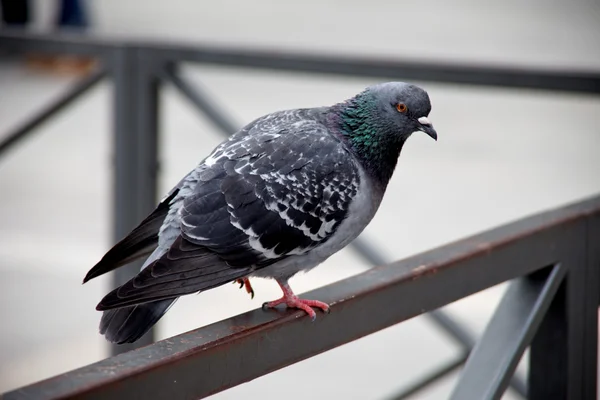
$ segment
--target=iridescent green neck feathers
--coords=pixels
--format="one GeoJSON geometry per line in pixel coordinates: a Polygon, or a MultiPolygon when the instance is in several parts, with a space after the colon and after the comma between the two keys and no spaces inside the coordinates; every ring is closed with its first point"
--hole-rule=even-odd
{"type": "Polygon", "coordinates": [[[394,126],[384,119],[379,117],[378,102],[374,95],[363,92],[354,98],[338,105],[339,125],[340,133],[357,156],[362,162],[367,171],[374,177],[379,179],[383,184],[387,184],[393,173],[401,150],[407,136],[398,134],[394,126]]]}

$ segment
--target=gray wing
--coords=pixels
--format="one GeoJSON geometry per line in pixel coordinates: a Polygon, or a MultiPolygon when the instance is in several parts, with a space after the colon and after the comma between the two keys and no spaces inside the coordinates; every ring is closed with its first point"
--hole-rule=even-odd
{"type": "Polygon", "coordinates": [[[84,278],[83,283],[122,266],[144,256],[148,256],[157,247],[159,240],[159,231],[169,211],[171,202],[178,194],[183,182],[181,180],[158,205],[154,211],[124,238],[112,247],[94,267],[88,272],[84,278]]]}
{"type": "Polygon", "coordinates": [[[357,193],[359,182],[359,172],[352,158],[339,141],[328,134],[324,126],[313,120],[300,120],[285,124],[283,128],[269,119],[272,115],[264,121],[260,120],[218,147],[197,169],[197,183],[193,191],[184,200],[180,212],[181,219],[180,234],[166,254],[125,285],[106,296],[97,309],[107,309],[173,297],[208,289],[226,283],[294,255],[304,254],[329,240],[347,215],[350,204],[357,193]]]}

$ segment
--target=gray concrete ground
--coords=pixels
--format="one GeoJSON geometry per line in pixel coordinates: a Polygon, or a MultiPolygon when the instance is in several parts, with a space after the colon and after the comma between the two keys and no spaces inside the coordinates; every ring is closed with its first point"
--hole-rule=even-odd
{"type": "MultiPolygon", "coordinates": [[[[110,245],[111,86],[106,82],[45,126],[0,163],[0,392],[90,363],[106,356],[108,347],[97,333],[98,314],[93,307],[109,287],[105,277],[81,286],[82,277],[110,245]]],[[[424,83],[434,103],[431,118],[441,137],[437,144],[424,135],[410,138],[380,212],[365,232],[391,260],[410,255],[485,229],[600,192],[600,99],[584,96],[424,83]]],[[[224,1],[205,5],[194,1],[106,0],[94,4],[97,35],[209,42],[380,56],[459,60],[560,68],[600,69],[600,7],[597,3],[577,1],[479,3],[474,1],[413,3],[383,1],[304,1],[301,6],[266,0],[252,2],[224,1]]],[[[425,319],[420,317],[215,396],[224,399],[248,398],[277,399],[285,389],[287,398],[338,398],[385,399],[437,364],[450,359],[458,350],[425,319]]],[[[192,80],[202,84],[242,123],[276,109],[331,104],[352,95],[374,81],[192,66],[184,70],[192,80]]],[[[220,140],[213,127],[203,119],[169,86],[164,92],[161,188],[166,191],[220,140]]],[[[274,282],[256,282],[257,297],[253,301],[232,285],[181,300],[163,320],[158,329],[163,338],[257,307],[280,294],[274,282]]],[[[15,63],[0,63],[0,135],[63,90],[70,79],[34,73],[15,63]]],[[[350,251],[342,251],[320,268],[291,282],[298,293],[355,274],[364,268],[350,251]]],[[[453,304],[447,308],[476,332],[482,330],[504,287],[500,286],[453,304]]],[[[446,397],[457,376],[452,376],[416,398],[437,399],[446,397]]],[[[47,20],[48,4],[39,2],[41,21],[47,20]]]]}

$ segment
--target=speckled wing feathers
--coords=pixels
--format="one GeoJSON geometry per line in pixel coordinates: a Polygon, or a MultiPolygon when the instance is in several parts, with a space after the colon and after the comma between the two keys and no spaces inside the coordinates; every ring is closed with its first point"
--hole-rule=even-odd
{"type": "Polygon", "coordinates": [[[358,188],[358,171],[339,141],[329,136],[322,125],[314,121],[300,121],[274,135],[270,130],[264,134],[251,130],[245,137],[219,150],[209,157],[193,196],[185,200],[182,212],[182,233],[184,237],[217,253],[233,267],[264,266],[289,255],[305,253],[326,241],[345,217],[350,203],[358,188]]]}
{"type": "Polygon", "coordinates": [[[359,171],[352,158],[338,140],[330,135],[322,124],[306,115],[304,109],[272,114],[256,121],[222,144],[198,166],[193,174],[197,182],[180,207],[180,235],[166,254],[121,288],[106,296],[98,309],[107,309],[136,303],[173,297],[218,286],[294,255],[305,254],[325,243],[335,232],[338,226],[347,215],[350,204],[357,193],[359,185],[359,171]]]}
{"type": "Polygon", "coordinates": [[[328,136],[323,126],[313,121],[297,123],[291,131],[262,135],[256,133],[225,147],[209,157],[206,168],[202,172],[194,194],[185,201],[182,211],[182,232],[185,238],[197,244],[207,247],[217,253],[232,266],[269,265],[273,261],[292,254],[302,254],[327,240],[346,214],[350,201],[356,193],[358,182],[356,167],[338,141],[328,136]]]}

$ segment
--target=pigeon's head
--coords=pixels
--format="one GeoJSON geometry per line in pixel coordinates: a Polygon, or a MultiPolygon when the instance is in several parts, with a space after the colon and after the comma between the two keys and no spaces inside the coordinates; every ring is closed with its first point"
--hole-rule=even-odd
{"type": "Polygon", "coordinates": [[[437,140],[437,134],[428,118],[431,108],[431,104],[427,92],[417,86],[401,82],[389,82],[369,87],[362,93],[358,96],[364,96],[366,102],[372,103],[368,110],[373,114],[376,119],[380,120],[381,125],[388,128],[388,134],[399,135],[406,138],[416,131],[421,131],[425,133],[435,140],[437,140]]]}
{"type": "Polygon", "coordinates": [[[397,162],[398,157],[405,142],[413,132],[422,131],[437,141],[437,134],[428,118],[431,108],[429,97],[426,91],[414,85],[400,82],[390,82],[371,86],[351,99],[334,106],[331,113],[333,121],[349,146],[371,173],[385,183],[389,181],[397,162]]]}

